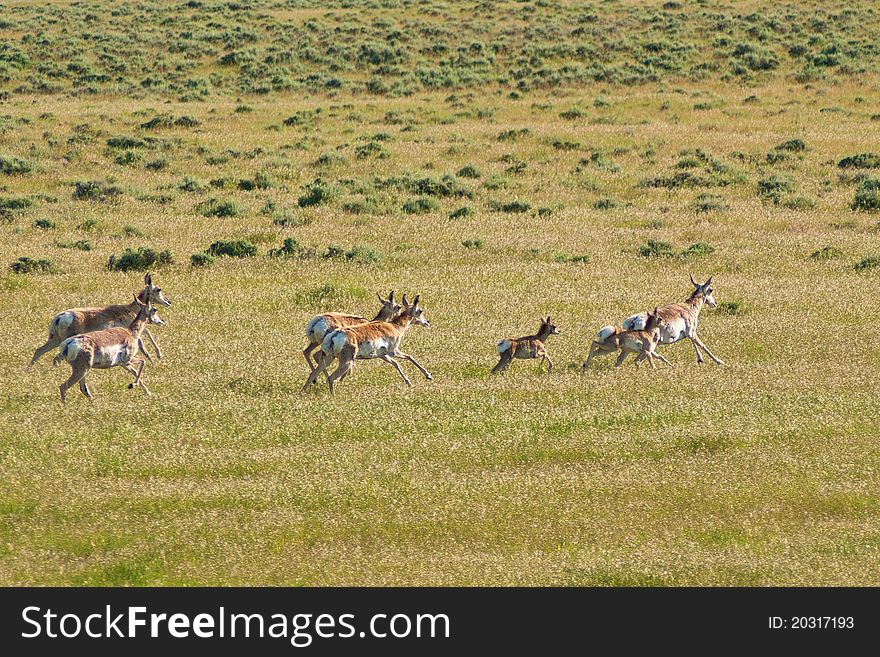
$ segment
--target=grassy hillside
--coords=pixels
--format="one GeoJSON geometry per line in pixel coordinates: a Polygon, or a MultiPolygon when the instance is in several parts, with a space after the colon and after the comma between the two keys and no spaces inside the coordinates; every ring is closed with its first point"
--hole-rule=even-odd
{"type": "Polygon", "coordinates": [[[880,317],[880,92],[876,38],[880,14],[870,3],[643,3],[143,2],[0,5],[0,584],[417,584],[724,585],[880,584],[880,347],[874,338],[880,317]],[[174,302],[156,335],[166,357],[144,371],[154,396],[127,390],[128,374],[116,370],[91,374],[92,404],[77,392],[62,406],[57,391],[70,368],[51,368],[51,355],[25,370],[54,313],[69,307],[127,301],[142,283],[145,266],[174,302]],[[421,293],[432,327],[412,329],[403,343],[435,376],[429,383],[407,364],[412,390],[384,363],[360,362],[331,399],[325,385],[302,396],[304,325],[318,311],[376,312],[376,290],[421,293]],[[610,356],[579,370],[597,328],[690,293],[689,274],[713,280],[719,307],[701,315],[700,336],[728,365],[698,364],[689,343],[660,348],[675,368],[614,368],[610,356]],[[505,377],[491,377],[496,339],[533,332],[548,313],[563,332],[547,343],[557,368],[548,376],[531,361],[517,361],[505,377]],[[246,256],[220,256],[223,241],[246,256]]]}

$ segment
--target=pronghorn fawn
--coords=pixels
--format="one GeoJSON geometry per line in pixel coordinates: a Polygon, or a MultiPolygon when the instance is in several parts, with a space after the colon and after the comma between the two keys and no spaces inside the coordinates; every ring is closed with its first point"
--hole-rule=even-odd
{"type": "MultiPolygon", "coordinates": [[[[50,323],[48,339],[45,344],[37,348],[28,367],[32,367],[41,356],[59,345],[66,339],[72,336],[117,327],[128,327],[139,312],[140,304],[149,302],[156,306],[171,306],[171,300],[166,297],[160,288],[154,286],[149,272],[145,277],[145,287],[137,296],[136,300],[127,304],[110,305],[102,307],[72,308],[57,314],[50,323]]],[[[161,359],[161,351],[149,330],[145,329],[144,333],[155,349],[157,357],[161,359]]]]}
{"type": "Polygon", "coordinates": [[[67,390],[78,382],[81,391],[87,398],[92,399],[85,377],[91,369],[107,369],[118,366],[123,367],[136,378],[129,387],[141,386],[148,395],[150,391],[141,379],[145,361],[137,356],[141,334],[149,323],[163,324],[149,298],[144,304],[134,295],[139,311],[127,328],[116,327],[74,336],[66,339],[61,345],[58,354],[53,361],[56,366],[63,361],[70,362],[72,369],[71,377],[60,386],[61,400],[65,401],[67,390]],[[136,363],[140,367],[135,370],[136,363]]]}
{"type": "Polygon", "coordinates": [[[673,366],[667,359],[655,351],[661,332],[661,321],[658,315],[658,311],[656,307],[653,313],[646,311],[646,321],[643,328],[627,330],[620,327],[609,325],[601,328],[592,344],[587,358],[582,367],[588,369],[595,355],[603,355],[620,351],[615,367],[619,367],[630,353],[638,353],[635,363],[636,367],[646,357],[652,368],[656,369],[654,357],[668,365],[673,366]]]}
{"type": "Polygon", "coordinates": [[[412,363],[428,380],[432,380],[432,375],[410,355],[400,351],[400,345],[404,336],[413,323],[426,327],[430,325],[417,294],[411,306],[404,295],[402,299],[402,311],[390,321],[375,321],[334,330],[324,338],[321,348],[321,356],[317,358],[318,366],[311,374],[303,387],[304,392],[336,358],[339,362],[338,368],[327,378],[331,393],[335,393],[335,383],[345,378],[353,369],[355,360],[372,359],[377,358],[393,365],[408,387],[411,383],[395,358],[402,358],[412,363]]]}
{"type": "MultiPolygon", "coordinates": [[[[693,344],[696,352],[698,363],[703,363],[701,348],[717,365],[724,365],[723,361],[715,356],[701,340],[697,334],[698,321],[700,312],[704,304],[712,308],[716,308],[716,302],[711,285],[712,277],[702,284],[696,282],[691,274],[690,281],[694,287],[693,291],[685,301],[680,303],[672,303],[659,307],[658,313],[662,325],[660,335],[660,344],[671,344],[688,337],[693,344]]],[[[623,329],[638,329],[644,327],[647,318],[646,313],[640,313],[631,316],[624,320],[623,329]]]]}
{"type": "Polygon", "coordinates": [[[538,332],[533,335],[499,340],[496,345],[497,350],[501,359],[491,371],[493,373],[504,373],[514,359],[534,359],[541,358],[539,369],[546,360],[548,373],[552,372],[553,364],[546,350],[545,343],[550,335],[560,334],[560,330],[551,321],[550,315],[546,319],[542,319],[538,332]]]}
{"type": "MultiPolygon", "coordinates": [[[[325,336],[336,329],[369,322],[367,318],[355,315],[329,312],[317,316],[311,319],[306,326],[306,336],[309,342],[308,346],[303,350],[303,354],[312,372],[316,367],[311,358],[312,351],[320,346],[325,336]]],[[[394,301],[394,292],[392,289],[387,298],[383,298],[380,292],[376,293],[381,305],[379,311],[372,321],[380,321],[387,322],[396,316],[401,311],[402,306],[394,301]]]]}

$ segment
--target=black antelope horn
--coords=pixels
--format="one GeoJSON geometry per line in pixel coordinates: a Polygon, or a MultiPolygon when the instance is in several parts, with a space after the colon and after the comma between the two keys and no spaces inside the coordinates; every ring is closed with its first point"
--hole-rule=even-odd
{"type": "Polygon", "coordinates": [[[689,274],[690,280],[692,284],[696,287],[699,287],[699,284],[697,283],[692,275],[693,274],[689,274]]]}

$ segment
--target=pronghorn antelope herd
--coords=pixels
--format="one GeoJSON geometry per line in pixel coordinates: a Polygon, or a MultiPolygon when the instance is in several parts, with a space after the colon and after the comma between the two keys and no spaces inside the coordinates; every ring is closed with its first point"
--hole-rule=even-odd
{"type": "MultiPolygon", "coordinates": [[[[139,387],[151,394],[141,377],[146,363],[153,360],[143,346],[142,335],[150,340],[159,359],[162,353],[147,327],[151,324],[162,327],[165,323],[157,314],[157,306],[171,307],[171,301],[147,274],[142,289],[130,303],[86,308],[72,308],[57,314],[50,322],[48,339],[33,355],[29,368],[45,353],[59,347],[53,363],[69,362],[72,374],[60,387],[61,400],[65,402],[67,390],[77,384],[86,398],[93,398],[85,378],[91,370],[121,367],[134,376],[129,388],[139,387]]],[[[306,325],[305,333],[308,344],[302,352],[310,371],[301,392],[317,384],[321,375],[325,377],[332,395],[337,384],[353,372],[355,360],[379,359],[393,366],[408,387],[412,384],[397,359],[408,361],[430,381],[434,378],[415,358],[401,349],[402,341],[412,325],[430,326],[420,294],[410,303],[405,293],[397,303],[393,289],[385,298],[378,292],[379,310],[371,321],[362,316],[337,312],[328,312],[313,317],[306,325]],[[339,362],[332,374],[330,369],[334,362],[339,362]]],[[[699,363],[703,363],[702,350],[717,364],[725,364],[711,352],[697,335],[698,318],[704,305],[716,307],[711,278],[700,284],[691,276],[693,290],[683,302],[668,304],[627,317],[620,326],[608,325],[601,328],[592,342],[582,369],[587,370],[596,356],[619,353],[615,367],[619,367],[629,354],[636,354],[634,364],[638,367],[644,359],[654,368],[656,359],[671,367],[671,363],[656,350],[659,345],[675,343],[685,338],[691,339],[699,363]]],[[[546,348],[547,339],[562,332],[548,317],[542,319],[536,334],[498,340],[495,347],[500,359],[491,370],[492,374],[504,374],[514,359],[540,359],[539,370],[546,361],[548,374],[553,371],[553,362],[546,348]]]]}

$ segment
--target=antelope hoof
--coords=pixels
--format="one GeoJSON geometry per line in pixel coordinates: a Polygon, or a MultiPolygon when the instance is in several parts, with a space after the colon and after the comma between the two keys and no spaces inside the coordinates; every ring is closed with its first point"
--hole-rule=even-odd
{"type": "Polygon", "coordinates": [[[429,373],[426,373],[425,378],[426,376],[426,380],[431,381],[433,380],[433,376],[429,373]]]}
{"type": "Polygon", "coordinates": [[[134,388],[134,384],[133,383],[129,383],[128,385],[128,389],[132,389],[134,388]]]}

